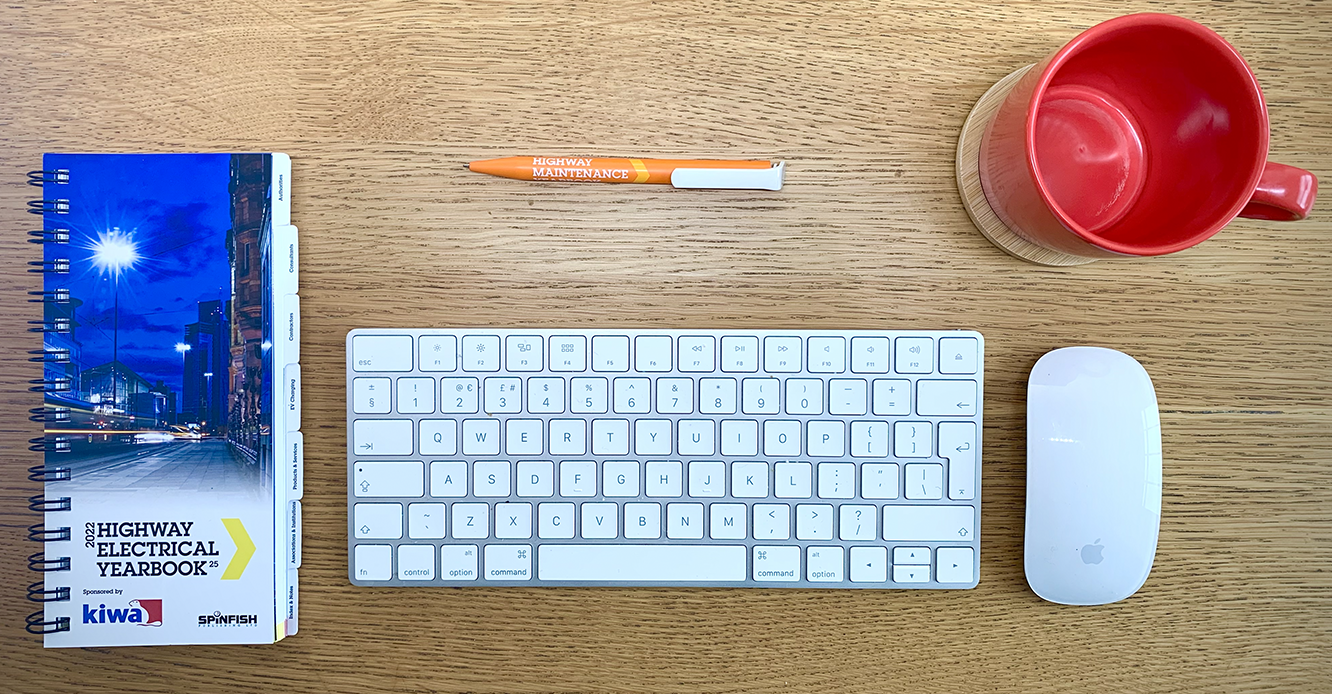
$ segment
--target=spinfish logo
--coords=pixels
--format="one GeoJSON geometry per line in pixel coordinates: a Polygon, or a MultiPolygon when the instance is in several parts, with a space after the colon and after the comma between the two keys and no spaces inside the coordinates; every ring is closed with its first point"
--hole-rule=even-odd
{"type": "Polygon", "coordinates": [[[129,601],[127,608],[108,608],[104,603],[94,607],[88,604],[83,604],[83,624],[100,624],[129,623],[141,626],[152,626],[156,627],[162,625],[162,599],[137,599],[129,601]]]}

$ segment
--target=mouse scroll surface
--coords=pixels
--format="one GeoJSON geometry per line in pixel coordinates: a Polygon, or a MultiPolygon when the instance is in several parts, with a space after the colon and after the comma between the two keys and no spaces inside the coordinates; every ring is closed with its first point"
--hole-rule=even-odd
{"type": "Polygon", "coordinates": [[[1033,368],[1028,387],[1028,451],[1025,568],[1029,584],[1040,597],[1056,603],[1079,605],[1105,604],[1129,597],[1146,581],[1155,553],[1160,518],[1162,466],[1160,425],[1154,389],[1144,368],[1129,356],[1113,350],[1093,347],[1072,347],[1054,351],[1042,357],[1033,368]]]}

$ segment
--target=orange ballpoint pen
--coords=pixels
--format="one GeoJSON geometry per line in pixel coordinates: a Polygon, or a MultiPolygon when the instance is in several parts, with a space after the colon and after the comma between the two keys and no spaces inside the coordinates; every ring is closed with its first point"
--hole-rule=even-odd
{"type": "Polygon", "coordinates": [[[565,157],[509,157],[471,162],[468,166],[470,171],[519,180],[620,183],[670,184],[678,188],[754,189],[779,190],[783,182],[784,162],[746,160],[740,161],[565,157]]]}

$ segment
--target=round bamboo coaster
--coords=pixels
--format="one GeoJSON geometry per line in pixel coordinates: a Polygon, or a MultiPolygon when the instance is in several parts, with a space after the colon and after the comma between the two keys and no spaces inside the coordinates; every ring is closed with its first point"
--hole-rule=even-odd
{"type": "Polygon", "coordinates": [[[1010,74],[991,87],[977,102],[964,123],[957,147],[956,172],[959,191],[968,214],[979,231],[996,246],[1013,256],[1034,263],[1050,266],[1068,266],[1092,263],[1095,259],[1071,255],[1039,246],[1024,239],[1008,228],[992,209],[984,195],[979,172],[979,151],[984,131],[991,117],[1020,78],[1034,66],[1028,65],[1010,74]]]}

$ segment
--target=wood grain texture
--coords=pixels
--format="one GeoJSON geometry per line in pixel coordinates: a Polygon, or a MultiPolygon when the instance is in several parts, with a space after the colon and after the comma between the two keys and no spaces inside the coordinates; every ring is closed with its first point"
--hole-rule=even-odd
{"type": "Polygon", "coordinates": [[[1006,256],[972,228],[953,180],[958,128],[982,92],[1013,69],[1034,62],[1090,25],[1129,11],[1168,11],[1207,23],[1236,45],[1256,70],[1272,112],[1272,157],[1332,180],[1332,7],[1318,0],[1205,2],[895,0],[891,2],[680,0],[667,2],[294,0],[12,1],[0,9],[0,273],[4,475],[0,477],[0,687],[13,691],[255,692],[828,691],[867,692],[1332,691],[1332,219],[1326,199],[1300,224],[1237,221],[1208,243],[1169,258],[1044,268],[1006,256]],[[987,335],[981,586],[965,593],[661,589],[352,589],[346,579],[343,337],[351,327],[481,325],[612,326],[652,327],[975,328],[987,335]],[[21,388],[34,373],[15,355],[38,344],[17,328],[38,314],[22,294],[28,287],[24,173],[47,151],[288,151],[295,162],[293,219],[301,228],[307,462],[300,634],[275,646],[51,650],[23,633],[27,511],[26,439],[38,431],[20,415],[35,402],[21,388]],[[1029,592],[1022,574],[1025,376],[1041,353],[1074,343],[1115,347],[1136,356],[1155,378],[1167,457],[1158,564],[1139,596],[1104,609],[1059,608],[1029,592]],[[524,183],[468,174],[464,161],[515,154],[785,158],[788,186],[781,192],[700,192],[660,187],[524,183]]]}

